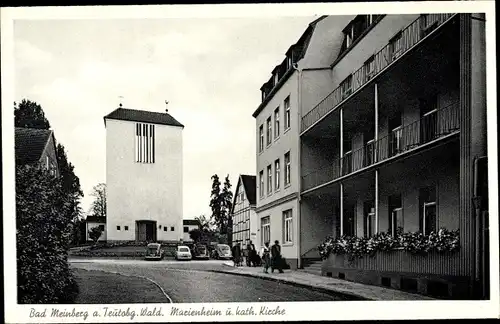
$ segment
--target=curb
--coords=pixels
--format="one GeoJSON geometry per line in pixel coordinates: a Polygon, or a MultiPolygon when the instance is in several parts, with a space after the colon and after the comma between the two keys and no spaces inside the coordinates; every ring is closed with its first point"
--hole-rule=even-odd
{"type": "MultiPolygon", "coordinates": [[[[333,294],[340,295],[351,300],[358,301],[369,301],[376,300],[370,298],[364,297],[358,294],[340,291],[317,286],[314,286],[306,284],[288,280],[282,278],[259,276],[253,274],[237,272],[232,271],[228,270],[205,270],[207,271],[217,273],[231,274],[234,275],[248,277],[257,278],[270,281],[287,284],[298,287],[305,288],[331,295],[333,294]]],[[[226,266],[230,266],[225,264],[224,264],[226,266]]]]}

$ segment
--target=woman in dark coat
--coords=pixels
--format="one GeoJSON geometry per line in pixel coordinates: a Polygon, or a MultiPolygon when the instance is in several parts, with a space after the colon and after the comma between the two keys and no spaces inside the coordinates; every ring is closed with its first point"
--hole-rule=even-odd
{"type": "Polygon", "coordinates": [[[233,248],[232,254],[233,258],[234,265],[236,266],[240,266],[241,264],[241,248],[239,243],[237,243],[233,248]]]}

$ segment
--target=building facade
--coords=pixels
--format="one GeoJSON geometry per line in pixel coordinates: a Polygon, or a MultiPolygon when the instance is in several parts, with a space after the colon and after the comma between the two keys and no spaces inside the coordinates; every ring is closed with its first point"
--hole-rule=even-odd
{"type": "Polygon", "coordinates": [[[260,242],[257,235],[258,231],[258,222],[257,215],[255,210],[256,206],[256,177],[252,175],[240,175],[237,184],[233,200],[233,204],[231,212],[232,226],[232,244],[240,244],[243,249],[246,249],[246,245],[251,241],[255,246],[257,250],[260,248],[260,242]]]}
{"type": "Polygon", "coordinates": [[[178,241],[183,238],[182,191],[182,174],[183,170],[182,151],[182,133],[184,126],[167,113],[151,112],[147,111],[119,108],[104,117],[106,132],[106,174],[107,196],[107,241],[178,241]]]}
{"type": "Polygon", "coordinates": [[[16,127],[15,130],[15,151],[16,165],[27,165],[38,166],[44,168],[52,175],[58,177],[59,175],[59,169],[57,159],[56,146],[56,142],[53,130],[16,127]]]}
{"type": "Polygon", "coordinates": [[[480,287],[487,279],[487,247],[485,235],[487,224],[486,128],[485,19],[482,14],[425,14],[421,15],[362,15],[351,17],[342,30],[331,36],[336,38],[339,50],[331,66],[329,94],[311,105],[302,105],[300,129],[301,171],[300,204],[302,253],[317,246],[327,235],[367,237],[383,232],[396,236],[397,232],[418,232],[427,235],[442,228],[459,231],[460,251],[448,254],[416,255],[400,250],[352,260],[343,255],[332,254],[323,262],[322,271],[324,275],[447,298],[468,298],[486,293],[480,287]]]}
{"type": "Polygon", "coordinates": [[[183,237],[182,237],[184,242],[191,242],[193,241],[190,236],[190,231],[194,230],[195,229],[199,229],[200,227],[200,223],[198,220],[194,219],[184,219],[183,222],[183,237]]]}
{"type": "Polygon", "coordinates": [[[340,31],[348,20],[346,17],[323,16],[310,24],[296,44],[292,45],[286,53],[286,57],[272,72],[272,77],[261,87],[262,102],[252,116],[256,119],[257,165],[257,216],[259,224],[257,241],[260,245],[278,240],[282,247],[282,254],[293,269],[299,267],[302,259],[314,254],[314,248],[317,244],[313,237],[303,237],[298,233],[302,226],[299,206],[300,180],[300,143],[299,138],[301,122],[300,115],[305,106],[311,106],[329,93],[332,79],[330,66],[333,62],[340,47],[336,38],[331,36],[336,31],[340,31]],[[311,248],[305,250],[300,247],[304,244],[301,239],[309,240],[311,248]]]}

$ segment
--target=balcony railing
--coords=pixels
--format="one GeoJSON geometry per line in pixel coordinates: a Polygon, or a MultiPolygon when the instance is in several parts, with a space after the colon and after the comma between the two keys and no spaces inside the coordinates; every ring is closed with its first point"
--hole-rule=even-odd
{"type": "Polygon", "coordinates": [[[302,190],[307,190],[318,186],[363,169],[375,164],[404,153],[425,144],[455,132],[459,130],[460,120],[459,115],[458,102],[445,107],[437,109],[428,113],[418,120],[410,124],[396,128],[387,135],[375,141],[371,141],[360,148],[346,154],[341,158],[335,159],[332,164],[311,172],[302,177],[302,190]]]}
{"type": "Polygon", "coordinates": [[[451,18],[454,14],[449,13],[447,14],[428,14],[422,15],[391,39],[391,41],[377,53],[365,64],[353,73],[350,81],[351,85],[348,92],[342,91],[346,88],[340,86],[335,89],[302,118],[301,127],[302,133],[306,130],[336,107],[351,94],[359,89],[383,70],[390,64],[395,61],[403,54],[413,47],[432,31],[451,18]]]}

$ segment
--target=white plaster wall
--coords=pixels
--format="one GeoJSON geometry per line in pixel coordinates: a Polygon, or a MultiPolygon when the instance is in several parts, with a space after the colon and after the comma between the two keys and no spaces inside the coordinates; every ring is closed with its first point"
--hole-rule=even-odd
{"type": "Polygon", "coordinates": [[[282,204],[257,213],[257,240],[254,241],[255,245],[261,247],[262,242],[261,233],[261,219],[270,215],[270,246],[273,245],[275,240],[279,241],[282,248],[282,254],[284,258],[297,259],[298,257],[298,240],[297,240],[299,233],[297,218],[298,212],[298,199],[292,200],[282,204]],[[291,209],[293,218],[293,243],[283,243],[283,212],[290,209],[291,209]]]}
{"type": "Polygon", "coordinates": [[[155,163],[148,164],[135,162],[135,122],[107,119],[106,124],[106,167],[107,199],[107,234],[108,240],[135,240],[135,234],[136,220],[152,220],[157,222],[157,240],[180,240],[183,236],[183,222],[182,151],[182,128],[164,125],[155,125],[155,163]],[[130,226],[128,231],[123,230],[124,226],[130,226]],[[116,231],[118,226],[122,227],[120,231],[116,231]],[[168,231],[164,231],[164,227],[168,227],[168,231]],[[174,232],[170,228],[174,226],[174,232]],[[162,228],[158,228],[161,224],[162,228]]]}

